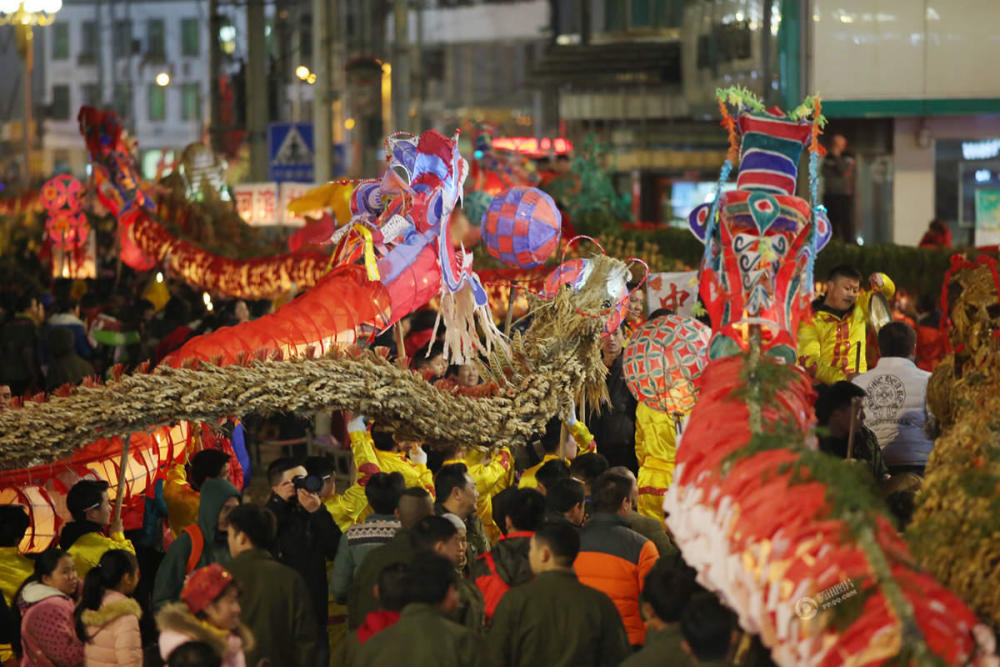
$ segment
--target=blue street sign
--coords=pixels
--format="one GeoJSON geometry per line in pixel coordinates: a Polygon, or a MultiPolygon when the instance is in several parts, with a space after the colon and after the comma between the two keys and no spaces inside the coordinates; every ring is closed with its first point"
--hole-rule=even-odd
{"type": "Polygon", "coordinates": [[[312,123],[270,123],[268,129],[269,159],[269,180],[277,182],[289,181],[310,183],[314,181],[314,148],[312,123]]]}

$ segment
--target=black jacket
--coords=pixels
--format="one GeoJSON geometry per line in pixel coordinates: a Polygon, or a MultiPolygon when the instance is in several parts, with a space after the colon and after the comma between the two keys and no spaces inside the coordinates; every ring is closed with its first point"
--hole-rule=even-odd
{"type": "Polygon", "coordinates": [[[321,628],[326,628],[328,613],[328,590],[326,560],[335,558],[341,536],[341,532],[326,507],[322,505],[313,513],[306,512],[295,500],[286,501],[273,493],[266,506],[277,516],[278,534],[274,547],[274,555],[282,563],[297,571],[305,581],[316,618],[321,628]]]}
{"type": "Polygon", "coordinates": [[[629,390],[623,374],[623,358],[620,354],[609,369],[606,381],[611,405],[601,405],[599,411],[590,411],[586,424],[593,435],[599,450],[628,449],[634,452],[635,442],[635,417],[637,402],[629,390]]]}

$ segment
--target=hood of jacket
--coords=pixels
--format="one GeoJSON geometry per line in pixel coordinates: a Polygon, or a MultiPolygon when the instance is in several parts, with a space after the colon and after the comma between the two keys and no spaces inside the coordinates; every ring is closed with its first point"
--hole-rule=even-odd
{"type": "Polygon", "coordinates": [[[507,585],[513,586],[528,582],[533,578],[528,557],[532,532],[525,531],[512,533],[498,542],[491,551],[497,573],[507,585]]]}
{"type": "MultiPolygon", "coordinates": [[[[230,650],[228,641],[230,633],[210,625],[196,617],[183,602],[166,604],[156,616],[157,627],[160,632],[171,631],[188,636],[193,640],[205,642],[212,646],[220,656],[226,656],[230,650]]],[[[243,642],[242,648],[245,653],[252,650],[255,643],[251,631],[241,623],[235,632],[243,642]]]]}
{"type": "Polygon", "coordinates": [[[65,593],[53,587],[46,585],[39,581],[34,581],[25,585],[21,592],[18,600],[18,604],[25,608],[35,604],[51,597],[63,597],[70,598],[65,593]]]}
{"type": "Polygon", "coordinates": [[[81,619],[85,626],[102,627],[123,616],[132,615],[138,618],[142,617],[142,610],[137,601],[115,591],[110,591],[105,594],[101,607],[97,610],[87,609],[82,612],[81,619]]]}
{"type": "Polygon", "coordinates": [[[61,357],[73,353],[74,349],[75,337],[74,332],[70,329],[64,326],[55,326],[49,331],[47,340],[50,351],[53,357],[61,357]]]}
{"type": "Polygon", "coordinates": [[[200,492],[199,507],[197,523],[203,534],[206,544],[212,544],[217,536],[218,517],[223,506],[228,499],[234,497],[240,498],[240,492],[228,481],[216,478],[210,478],[202,484],[200,492]]]}
{"type": "Polygon", "coordinates": [[[103,534],[103,527],[95,522],[86,520],[78,521],[73,520],[64,526],[60,537],[60,541],[59,545],[62,550],[68,550],[82,535],[92,532],[97,532],[103,534]]]}

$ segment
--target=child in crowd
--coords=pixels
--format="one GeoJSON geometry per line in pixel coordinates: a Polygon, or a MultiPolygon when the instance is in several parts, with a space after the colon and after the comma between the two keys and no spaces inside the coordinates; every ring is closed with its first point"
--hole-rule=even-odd
{"type": "Polygon", "coordinates": [[[74,614],[76,635],[84,644],[85,663],[90,667],[121,666],[138,667],[143,663],[142,645],[139,626],[139,619],[142,613],[139,604],[129,596],[134,592],[139,581],[138,563],[135,555],[125,550],[113,549],[103,553],[97,566],[89,571],[84,580],[82,596],[74,614]]]}
{"type": "Polygon", "coordinates": [[[74,631],[74,609],[79,587],[79,581],[73,559],[69,554],[59,548],[51,548],[41,553],[36,560],[33,574],[26,580],[15,596],[16,605],[21,617],[21,667],[48,667],[55,665],[62,667],[75,667],[84,665],[84,647],[74,631]]]}
{"type": "Polygon", "coordinates": [[[169,661],[174,650],[191,640],[201,641],[211,645],[222,658],[222,666],[227,667],[246,667],[244,651],[252,647],[253,643],[252,633],[240,622],[239,590],[231,574],[218,564],[214,563],[195,571],[188,579],[181,593],[181,603],[168,604],[157,614],[157,624],[160,630],[159,645],[161,657],[169,661]]]}

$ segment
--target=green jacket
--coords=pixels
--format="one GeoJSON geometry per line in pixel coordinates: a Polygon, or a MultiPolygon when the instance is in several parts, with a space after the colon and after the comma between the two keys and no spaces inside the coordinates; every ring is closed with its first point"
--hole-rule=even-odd
{"type": "Polygon", "coordinates": [[[655,632],[647,630],[646,642],[643,648],[621,663],[621,667],[660,667],[665,664],[674,667],[695,667],[701,663],[696,660],[682,648],[681,643],[683,639],[680,630],[679,624],[674,623],[662,631],[655,632]]]}
{"type": "Polygon", "coordinates": [[[394,563],[410,563],[414,554],[410,530],[400,529],[389,542],[369,552],[356,570],[353,584],[348,590],[347,602],[348,612],[348,627],[355,631],[364,621],[367,614],[380,608],[379,602],[374,595],[373,589],[382,570],[387,566],[394,563]]]}
{"type": "Polygon", "coordinates": [[[513,588],[504,595],[497,607],[488,637],[488,650],[493,666],[503,667],[543,665],[547,667],[576,667],[617,665],[632,652],[618,609],[605,594],[580,583],[572,571],[541,573],[531,582],[513,588]]]}
{"type": "Polygon", "coordinates": [[[362,645],[355,663],[359,667],[383,667],[391,665],[407,665],[435,667],[462,667],[481,664],[482,641],[476,634],[464,627],[446,619],[435,607],[426,604],[412,603],[405,607],[398,622],[380,632],[377,638],[362,645]]]}
{"type": "Polygon", "coordinates": [[[309,596],[304,582],[297,572],[275,560],[269,552],[258,548],[240,554],[225,565],[240,587],[241,620],[252,632],[255,639],[255,648],[246,652],[247,665],[257,665],[261,659],[269,659],[271,665],[313,667],[317,651],[317,633],[309,596]]]}
{"type": "Polygon", "coordinates": [[[661,558],[673,558],[679,551],[666,531],[662,521],[638,513],[633,511],[628,518],[630,528],[653,542],[661,558]]]}
{"type": "MultiPolygon", "coordinates": [[[[217,535],[218,517],[225,502],[232,497],[239,498],[240,494],[236,487],[226,480],[214,478],[205,481],[201,488],[197,525],[201,530],[204,540],[204,549],[197,565],[198,569],[213,563],[225,564],[230,558],[227,541],[224,534],[217,535]]],[[[154,584],[152,603],[155,610],[165,604],[179,599],[187,573],[186,566],[192,547],[191,538],[183,531],[169,547],[157,572],[154,584]]]]}

